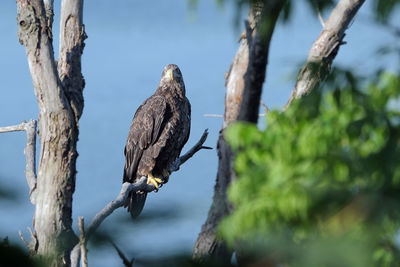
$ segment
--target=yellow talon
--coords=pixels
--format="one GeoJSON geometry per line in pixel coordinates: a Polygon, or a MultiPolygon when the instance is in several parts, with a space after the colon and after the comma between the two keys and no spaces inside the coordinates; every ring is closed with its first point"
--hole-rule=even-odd
{"type": "Polygon", "coordinates": [[[154,177],[150,174],[148,175],[147,184],[153,184],[155,187],[157,191],[159,188],[159,184],[162,184],[163,182],[163,180],[159,178],[155,177],[154,177]]]}
{"type": "Polygon", "coordinates": [[[153,178],[151,181],[151,182],[155,187],[158,191],[159,187],[157,183],[153,178]]]}

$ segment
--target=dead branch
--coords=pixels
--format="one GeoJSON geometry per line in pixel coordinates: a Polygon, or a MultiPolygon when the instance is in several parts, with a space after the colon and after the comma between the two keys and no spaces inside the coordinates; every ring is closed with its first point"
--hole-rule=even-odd
{"type": "Polygon", "coordinates": [[[0,133],[12,132],[17,131],[25,131],[27,139],[26,144],[24,151],[26,158],[26,165],[25,174],[26,178],[30,191],[30,199],[31,203],[35,205],[36,187],[37,180],[36,171],[36,132],[37,124],[36,120],[31,120],[28,122],[23,121],[21,124],[17,125],[4,127],[0,127],[0,133]]]}
{"type": "Polygon", "coordinates": [[[121,250],[112,240],[109,240],[109,241],[116,250],[119,256],[122,260],[124,266],[127,267],[132,267],[134,262],[135,258],[133,258],[129,261],[121,250]]]}
{"type": "Polygon", "coordinates": [[[0,133],[12,132],[17,131],[25,131],[25,126],[26,122],[24,120],[21,124],[17,125],[10,126],[0,127],[0,133]]]}
{"type": "Polygon", "coordinates": [[[25,239],[23,236],[21,229],[20,231],[19,229],[18,233],[21,240],[28,249],[29,249],[29,244],[25,239]]]}
{"type": "Polygon", "coordinates": [[[325,22],[322,17],[320,10],[318,10],[318,18],[323,28],[324,26],[325,28],[325,22]]]}
{"type": "Polygon", "coordinates": [[[223,118],[223,115],[221,114],[209,114],[207,113],[202,115],[205,117],[212,117],[219,118],[223,118]]]}
{"type": "Polygon", "coordinates": [[[83,217],[79,217],[78,221],[78,225],[80,232],[80,240],[79,242],[80,246],[80,250],[82,257],[82,265],[83,267],[87,267],[88,266],[87,255],[87,250],[86,246],[87,242],[86,239],[86,235],[84,227],[84,219],[83,217]]]}
{"type": "Polygon", "coordinates": [[[323,81],[329,73],[331,65],[338,52],[340,45],[344,44],[343,39],[347,29],[365,0],[341,0],[333,10],[328,20],[325,22],[321,33],[317,40],[313,44],[311,49],[309,52],[307,60],[300,70],[297,79],[295,87],[287,103],[284,108],[285,111],[294,99],[297,99],[309,93],[323,81]]]}
{"type": "Polygon", "coordinates": [[[212,148],[207,146],[203,146],[203,145],[207,138],[208,134],[208,129],[206,129],[203,133],[201,137],[197,143],[187,152],[183,155],[176,159],[174,163],[169,167],[169,171],[170,173],[179,170],[179,167],[183,164],[196,153],[200,150],[203,149],[212,149],[212,148]]]}
{"type": "Polygon", "coordinates": [[[30,234],[30,242],[28,243],[25,239],[21,230],[18,231],[19,235],[19,236],[21,240],[28,249],[31,253],[32,252],[36,251],[38,243],[37,237],[35,233],[34,233],[30,227],[27,227],[28,230],[30,234]]]}
{"type": "MultiPolygon", "coordinates": [[[[104,220],[114,211],[119,208],[123,206],[128,196],[131,191],[141,191],[152,192],[157,188],[152,184],[147,184],[147,177],[142,177],[135,183],[130,183],[126,182],[122,184],[121,190],[117,197],[106,205],[99,213],[97,213],[88,227],[86,233],[86,243],[92,235],[97,229],[104,220]]],[[[169,168],[170,173],[177,171],[180,167],[183,164],[196,153],[202,149],[212,149],[209,147],[203,146],[203,145],[207,138],[208,134],[208,130],[206,129],[198,142],[186,153],[174,161],[169,168]]],[[[80,248],[80,244],[76,244],[71,253],[71,266],[78,267],[81,255],[80,248]]]]}

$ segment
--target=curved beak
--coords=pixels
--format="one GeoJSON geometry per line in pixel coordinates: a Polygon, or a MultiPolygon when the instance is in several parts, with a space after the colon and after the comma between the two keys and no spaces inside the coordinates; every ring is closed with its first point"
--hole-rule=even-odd
{"type": "Polygon", "coordinates": [[[174,80],[173,70],[171,69],[169,69],[166,74],[167,76],[170,80],[174,80]]]}

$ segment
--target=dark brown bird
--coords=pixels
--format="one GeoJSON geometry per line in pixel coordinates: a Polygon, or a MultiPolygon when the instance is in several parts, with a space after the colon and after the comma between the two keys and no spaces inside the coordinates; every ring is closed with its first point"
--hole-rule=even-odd
{"type": "MultiPolygon", "coordinates": [[[[158,189],[160,185],[168,181],[169,173],[168,168],[175,159],[179,156],[184,145],[187,141],[190,133],[190,124],[191,108],[190,103],[185,95],[185,87],[181,71],[175,64],[169,64],[164,69],[157,89],[154,94],[147,99],[137,110],[132,121],[125,148],[125,154],[126,160],[124,169],[123,182],[127,182],[134,183],[143,176],[147,177],[147,184],[152,183],[158,189]]],[[[126,205],[133,218],[137,217],[143,209],[147,194],[146,192],[131,192],[128,198],[126,205]]]]}

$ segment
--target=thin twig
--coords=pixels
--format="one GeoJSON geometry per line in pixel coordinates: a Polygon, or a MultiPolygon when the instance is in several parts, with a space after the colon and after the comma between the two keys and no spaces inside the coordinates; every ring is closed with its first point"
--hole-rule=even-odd
{"type": "MultiPolygon", "coordinates": [[[[87,228],[86,233],[86,243],[92,235],[97,229],[104,220],[115,210],[123,206],[126,202],[128,196],[131,191],[139,191],[152,192],[157,188],[152,184],[147,184],[147,177],[141,177],[138,181],[134,183],[130,183],[126,182],[122,184],[121,190],[117,197],[106,205],[101,211],[97,213],[90,224],[87,228]]],[[[207,138],[208,134],[208,129],[206,129],[198,142],[186,153],[182,156],[178,158],[173,162],[169,168],[170,173],[177,171],[182,164],[183,164],[191,157],[197,152],[202,149],[212,149],[211,147],[203,146],[203,145],[207,138]]],[[[73,249],[71,253],[71,267],[78,267],[81,255],[79,243],[73,249]]]]}
{"type": "Polygon", "coordinates": [[[26,158],[26,167],[25,174],[28,185],[30,189],[30,200],[33,205],[35,205],[36,201],[35,202],[36,196],[37,177],[36,170],[36,132],[37,124],[36,120],[30,120],[25,126],[26,135],[27,141],[26,147],[24,151],[26,158]]]}
{"type": "Polygon", "coordinates": [[[24,121],[20,124],[11,126],[1,127],[0,128],[0,133],[10,132],[19,131],[25,131],[25,126],[26,122],[24,121]]]}
{"type": "Polygon", "coordinates": [[[173,162],[169,168],[169,172],[171,173],[180,169],[178,168],[183,164],[196,153],[200,150],[203,149],[212,149],[212,148],[207,146],[203,146],[203,145],[207,138],[208,134],[208,129],[206,129],[198,142],[186,153],[175,160],[175,162],[173,162]]]}
{"type": "Polygon", "coordinates": [[[28,242],[26,241],[21,230],[18,231],[19,235],[19,236],[21,240],[28,249],[31,252],[35,252],[37,247],[38,243],[37,237],[30,227],[27,227],[28,231],[29,231],[31,236],[30,235],[30,239],[31,237],[30,242],[28,242]]]}
{"type": "Polygon", "coordinates": [[[325,28],[325,22],[322,17],[320,10],[318,10],[318,18],[323,28],[324,26],[325,28]]]}
{"type": "Polygon", "coordinates": [[[261,105],[264,109],[264,114],[259,114],[259,116],[264,116],[270,112],[270,110],[266,104],[261,100],[260,103],[261,105]]]}
{"type": "Polygon", "coordinates": [[[132,267],[134,262],[135,258],[133,258],[129,261],[124,254],[114,242],[110,239],[109,241],[116,250],[119,256],[122,260],[123,263],[125,267],[132,267]]]}
{"type": "Polygon", "coordinates": [[[82,257],[82,265],[83,267],[87,267],[88,265],[87,257],[86,238],[84,226],[84,219],[83,217],[79,217],[78,221],[78,225],[80,232],[80,239],[79,243],[80,245],[80,250],[82,257]]]}
{"type": "Polygon", "coordinates": [[[19,236],[21,240],[28,249],[30,248],[29,245],[29,244],[24,238],[21,230],[18,231],[19,235],[19,236]]]}
{"type": "MultiPolygon", "coordinates": [[[[203,114],[204,117],[210,117],[219,118],[223,118],[223,115],[219,114],[203,114]]],[[[260,113],[259,115],[260,117],[264,117],[266,114],[266,113],[260,113]]],[[[268,111],[267,113],[269,112],[269,109],[268,111]]]]}
{"type": "Polygon", "coordinates": [[[202,116],[207,117],[212,117],[223,118],[223,115],[221,114],[205,114],[202,116]]]}

